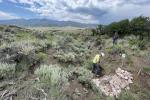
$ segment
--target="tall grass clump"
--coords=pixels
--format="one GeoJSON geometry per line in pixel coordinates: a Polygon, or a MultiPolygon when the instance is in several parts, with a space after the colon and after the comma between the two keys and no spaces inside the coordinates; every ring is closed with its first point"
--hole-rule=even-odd
{"type": "Polygon", "coordinates": [[[16,64],[0,63],[0,78],[9,78],[13,76],[15,72],[15,68],[16,64]]]}
{"type": "Polygon", "coordinates": [[[63,69],[56,65],[41,65],[40,68],[38,68],[35,72],[35,73],[39,78],[41,81],[41,82],[48,83],[52,86],[54,86],[62,84],[66,84],[68,81],[67,76],[67,72],[66,74],[64,70],[63,72],[63,69]]]}
{"type": "Polygon", "coordinates": [[[80,68],[76,68],[74,71],[74,73],[76,73],[78,77],[77,80],[81,83],[86,84],[90,84],[91,80],[93,77],[93,75],[90,70],[87,69],[83,67],[78,67],[80,68]]]}
{"type": "Polygon", "coordinates": [[[36,56],[37,60],[41,62],[41,63],[45,63],[47,61],[48,57],[49,56],[45,53],[41,52],[37,53],[36,56]]]}
{"type": "Polygon", "coordinates": [[[47,94],[48,94],[47,96],[48,100],[67,100],[67,97],[65,93],[64,92],[67,88],[69,86],[68,77],[69,76],[66,70],[64,69],[63,69],[57,65],[42,65],[37,69],[36,69],[35,73],[40,80],[37,84],[36,88],[40,88],[46,90],[47,94]]]}

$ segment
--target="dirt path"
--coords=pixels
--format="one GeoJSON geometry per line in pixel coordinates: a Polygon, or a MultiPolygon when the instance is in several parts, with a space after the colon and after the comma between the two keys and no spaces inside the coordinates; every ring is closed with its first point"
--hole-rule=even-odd
{"type": "Polygon", "coordinates": [[[48,63],[51,64],[57,64],[58,63],[57,60],[54,59],[53,55],[56,54],[56,50],[54,49],[50,49],[47,51],[48,57],[48,63]]]}
{"type": "Polygon", "coordinates": [[[74,80],[70,82],[70,86],[68,87],[67,92],[69,96],[69,98],[70,96],[72,100],[93,100],[94,96],[95,96],[93,91],[88,89],[88,88],[85,87],[80,83],[76,80],[74,80]]]}

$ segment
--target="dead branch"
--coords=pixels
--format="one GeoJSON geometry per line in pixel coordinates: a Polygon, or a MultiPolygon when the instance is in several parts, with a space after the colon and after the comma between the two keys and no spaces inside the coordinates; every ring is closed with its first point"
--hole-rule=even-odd
{"type": "Polygon", "coordinates": [[[1,84],[0,85],[0,91],[4,90],[7,86],[16,84],[13,82],[8,82],[10,83],[6,82],[1,84]]]}
{"type": "Polygon", "coordinates": [[[47,97],[47,93],[42,89],[37,89],[40,91],[47,97]]]}
{"type": "Polygon", "coordinates": [[[15,83],[13,82],[9,82],[8,85],[15,85],[15,83]]]}
{"type": "Polygon", "coordinates": [[[44,94],[45,97],[44,100],[48,100],[45,98],[47,98],[47,94],[44,90],[44,89],[35,88],[40,91],[44,94]]]}
{"type": "Polygon", "coordinates": [[[10,91],[6,90],[5,90],[1,96],[1,100],[2,100],[2,98],[10,91]]]}
{"type": "Polygon", "coordinates": [[[140,69],[137,74],[137,78],[139,76],[142,70],[143,69],[140,69]]]}
{"type": "Polygon", "coordinates": [[[11,95],[10,100],[12,100],[12,96],[11,95]]]}
{"type": "Polygon", "coordinates": [[[10,92],[4,97],[8,97],[16,95],[17,90],[14,90],[10,92]]]}

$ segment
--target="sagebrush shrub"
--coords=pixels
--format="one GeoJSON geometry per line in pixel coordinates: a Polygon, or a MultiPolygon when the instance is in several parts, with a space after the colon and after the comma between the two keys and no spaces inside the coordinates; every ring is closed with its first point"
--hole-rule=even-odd
{"type": "Polygon", "coordinates": [[[125,50],[123,46],[121,45],[116,45],[108,48],[106,48],[106,51],[110,54],[116,54],[125,53],[125,50]]]}
{"type": "Polygon", "coordinates": [[[136,46],[140,49],[143,50],[147,48],[147,43],[148,45],[149,41],[145,39],[143,40],[135,39],[131,39],[133,40],[129,40],[129,44],[132,46],[136,46]]]}
{"type": "Polygon", "coordinates": [[[42,82],[47,82],[51,85],[54,86],[60,84],[64,84],[62,83],[66,84],[67,82],[67,75],[63,70],[63,69],[56,65],[41,65],[40,68],[36,69],[35,74],[39,77],[42,82]]]}
{"type": "Polygon", "coordinates": [[[43,63],[46,62],[47,58],[48,60],[48,55],[46,53],[40,52],[37,54],[36,55],[37,60],[38,60],[43,63]]]}
{"type": "Polygon", "coordinates": [[[90,70],[87,70],[87,69],[83,67],[80,67],[76,69],[75,72],[77,75],[78,73],[78,81],[82,83],[87,83],[88,85],[93,77],[93,75],[90,70]]]}
{"type": "Polygon", "coordinates": [[[76,54],[73,52],[66,53],[62,52],[59,53],[54,56],[56,58],[61,62],[75,62],[76,58],[76,54]]]}
{"type": "Polygon", "coordinates": [[[15,72],[15,68],[16,64],[0,63],[0,78],[8,78],[13,76],[15,72]]]}

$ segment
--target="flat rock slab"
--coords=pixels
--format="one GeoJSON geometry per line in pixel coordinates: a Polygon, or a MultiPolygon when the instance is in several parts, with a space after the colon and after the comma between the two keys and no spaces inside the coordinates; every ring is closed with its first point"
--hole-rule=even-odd
{"type": "Polygon", "coordinates": [[[122,89],[130,89],[129,86],[129,84],[133,83],[133,78],[131,73],[121,69],[122,68],[119,68],[115,71],[117,72],[113,75],[104,76],[100,78],[94,79],[91,81],[107,96],[113,96],[118,97],[118,96],[121,92],[122,89]]]}

